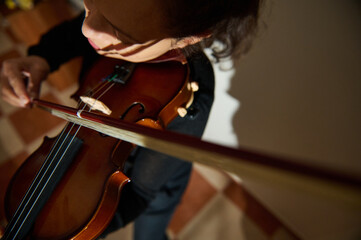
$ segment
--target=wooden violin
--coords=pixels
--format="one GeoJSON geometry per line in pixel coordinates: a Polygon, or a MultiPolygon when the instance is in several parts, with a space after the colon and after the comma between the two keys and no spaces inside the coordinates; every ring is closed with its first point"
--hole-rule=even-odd
{"type": "MultiPolygon", "coordinates": [[[[33,103],[59,117],[94,130],[86,130],[82,126],[81,131],[90,132],[94,145],[89,147],[79,132],[71,156],[70,166],[35,220],[31,223],[29,232],[23,235],[30,239],[93,239],[99,235],[113,216],[121,188],[128,180],[121,172],[122,166],[134,144],[186,160],[200,163],[235,173],[242,178],[268,184],[291,187],[307,194],[314,194],[329,200],[335,200],[361,208],[361,179],[356,176],[328,169],[305,164],[301,160],[295,159],[291,160],[284,158],[242,149],[234,149],[199,140],[193,137],[171,132],[164,131],[164,127],[178,114],[179,105],[183,108],[187,106],[192,97],[192,92],[187,68],[174,62],[169,62],[159,65],[138,64],[132,75],[132,80],[128,82],[118,79],[118,75],[127,75],[128,71],[112,74],[107,79],[115,89],[129,87],[126,92],[111,90],[113,87],[106,91],[109,98],[101,96],[99,108],[103,112],[87,111],[82,108],[71,108],[35,99],[33,103]],[[99,148],[97,144],[106,139],[110,142],[105,155],[94,155],[92,151],[99,148]],[[144,89],[151,88],[155,83],[160,92],[143,91],[140,99],[134,97],[139,86],[137,81],[144,89]],[[175,86],[173,93],[166,97],[161,101],[154,97],[168,90],[167,84],[175,86]],[[149,77],[153,71],[162,72],[161,76],[149,77]],[[79,180],[82,184],[74,187],[70,181],[79,180]],[[77,156],[90,157],[82,163],[77,156]],[[148,110],[148,106],[158,106],[157,110],[148,110]],[[86,207],[92,210],[77,214],[86,207]],[[121,101],[115,97],[122,95],[121,101]],[[112,113],[107,116],[108,108],[112,113]],[[78,176],[78,169],[83,172],[78,176]],[[57,229],[52,232],[55,225],[57,229]]],[[[34,168],[32,164],[24,163],[12,179],[6,198],[8,220],[15,214],[16,209],[35,175],[33,170],[30,175],[23,169],[34,168]],[[25,188],[22,179],[26,179],[25,188]]],[[[96,69],[103,68],[112,73],[112,67],[108,68],[109,63],[99,64],[90,75],[96,77],[79,89],[75,97],[80,98],[80,93],[88,92],[87,86],[96,86],[91,82],[103,77],[96,69]]],[[[29,158],[38,158],[42,160],[33,160],[38,170],[46,157],[39,150],[29,158]]],[[[43,144],[49,149],[53,140],[45,139],[43,144]]],[[[6,232],[3,239],[23,239],[8,237],[6,232]]],[[[10,221],[8,228],[14,224],[10,221]]],[[[73,129],[70,135],[75,135],[73,129]]],[[[97,95],[91,99],[99,98],[97,95]]]]}
{"type": "MultiPolygon", "coordinates": [[[[13,177],[7,189],[5,200],[6,217],[9,222],[2,240],[29,239],[82,239],[87,240],[97,238],[107,226],[115,213],[122,187],[130,180],[122,172],[124,164],[135,145],[69,122],[62,132],[56,139],[45,138],[40,147],[22,164],[13,177]]],[[[89,104],[79,103],[78,112],[96,112],[101,115],[118,120],[135,123],[155,128],[162,129],[178,115],[177,108],[186,106],[191,99],[192,93],[189,83],[189,72],[186,66],[174,61],[152,64],[132,64],[114,59],[102,57],[86,75],[79,89],[73,96],[77,101],[81,98],[89,104]]]]}

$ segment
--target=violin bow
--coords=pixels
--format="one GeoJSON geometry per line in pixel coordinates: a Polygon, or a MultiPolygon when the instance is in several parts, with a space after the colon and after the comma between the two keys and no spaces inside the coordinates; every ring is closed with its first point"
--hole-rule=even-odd
{"type": "Polygon", "coordinates": [[[329,169],[308,165],[299,160],[280,157],[239,148],[237,149],[219,145],[190,136],[164,130],[155,129],[101,115],[96,113],[83,111],[73,108],[36,99],[32,103],[58,117],[116,138],[175,157],[188,161],[195,162],[236,174],[242,179],[250,180],[260,182],[264,184],[276,184],[280,186],[289,187],[298,191],[305,191],[328,199],[334,199],[361,208],[361,177],[339,172],[329,169]]]}

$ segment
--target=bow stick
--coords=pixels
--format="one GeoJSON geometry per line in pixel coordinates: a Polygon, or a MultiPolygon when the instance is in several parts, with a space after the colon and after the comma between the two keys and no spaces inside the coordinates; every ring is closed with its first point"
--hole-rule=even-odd
{"type": "Polygon", "coordinates": [[[306,191],[321,196],[341,201],[361,208],[361,179],[357,176],[334,171],[334,170],[308,165],[299,160],[295,161],[271,155],[251,151],[243,149],[236,149],[227,147],[204,141],[194,137],[164,130],[159,130],[131,123],[90,112],[80,111],[77,109],[56,104],[36,99],[32,102],[39,107],[49,112],[58,117],[122,140],[188,161],[195,162],[224,170],[235,174],[243,179],[261,182],[265,184],[275,184],[292,188],[299,191],[306,191]]]}

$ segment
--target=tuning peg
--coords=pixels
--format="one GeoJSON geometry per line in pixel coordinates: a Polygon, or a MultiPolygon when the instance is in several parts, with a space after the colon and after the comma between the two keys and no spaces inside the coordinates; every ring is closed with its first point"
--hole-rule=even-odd
{"type": "Polygon", "coordinates": [[[192,85],[190,85],[193,92],[195,92],[199,90],[199,86],[198,82],[191,82],[190,84],[192,85]]]}
{"type": "Polygon", "coordinates": [[[179,107],[177,110],[177,111],[179,115],[179,116],[183,117],[186,116],[187,112],[186,108],[182,107],[179,107]]]}

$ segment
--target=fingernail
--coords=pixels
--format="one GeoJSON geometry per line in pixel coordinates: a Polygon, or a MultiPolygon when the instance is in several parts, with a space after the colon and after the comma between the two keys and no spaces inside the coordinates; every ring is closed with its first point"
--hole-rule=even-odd
{"type": "Polygon", "coordinates": [[[20,99],[23,105],[26,106],[24,105],[28,104],[29,100],[27,98],[23,97],[20,98],[20,99]]]}

